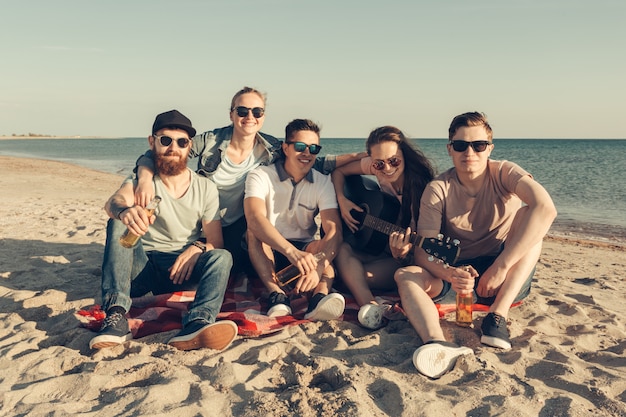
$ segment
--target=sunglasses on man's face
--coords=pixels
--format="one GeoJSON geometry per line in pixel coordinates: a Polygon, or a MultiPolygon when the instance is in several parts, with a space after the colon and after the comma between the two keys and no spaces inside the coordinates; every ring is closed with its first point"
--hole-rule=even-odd
{"type": "Polygon", "coordinates": [[[239,106],[234,109],[239,117],[245,117],[250,113],[248,112],[252,111],[252,115],[256,118],[260,118],[264,116],[264,108],[260,107],[249,108],[244,106],[239,106]]]}
{"type": "Polygon", "coordinates": [[[399,166],[402,162],[403,161],[399,158],[394,156],[386,160],[377,160],[373,161],[372,166],[375,170],[381,171],[385,168],[385,164],[389,164],[390,166],[394,168],[399,166]]]}
{"type": "Polygon", "coordinates": [[[185,148],[189,145],[190,141],[188,138],[180,138],[174,139],[168,136],[162,135],[164,136],[155,136],[155,138],[159,140],[159,141],[162,146],[166,147],[170,146],[173,141],[175,141],[179,148],[185,148]]]}
{"type": "Polygon", "coordinates": [[[471,142],[459,140],[455,140],[450,142],[454,151],[459,152],[465,152],[470,145],[475,152],[484,152],[491,143],[491,142],[485,140],[483,141],[473,141],[471,142]]]}
{"type": "Polygon", "coordinates": [[[303,152],[308,148],[310,153],[314,155],[319,153],[321,151],[322,147],[321,145],[315,144],[307,145],[306,143],[302,142],[285,142],[289,145],[294,145],[294,150],[297,152],[303,152]]]}

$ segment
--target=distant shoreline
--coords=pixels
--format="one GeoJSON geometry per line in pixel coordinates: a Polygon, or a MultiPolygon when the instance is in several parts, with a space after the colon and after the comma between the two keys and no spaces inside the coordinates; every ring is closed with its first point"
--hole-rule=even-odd
{"type": "Polygon", "coordinates": [[[0,135],[0,140],[19,140],[48,139],[113,139],[112,137],[94,136],[47,136],[8,136],[0,135]]]}
{"type": "MultiPolygon", "coordinates": [[[[23,135],[17,136],[12,136],[0,135],[0,140],[15,140],[52,139],[118,139],[127,138],[144,137],[142,136],[119,136],[115,137],[107,136],[82,136],[78,135],[68,136],[55,136],[51,135],[33,136],[27,136],[23,135]]],[[[626,138],[499,138],[495,137],[493,141],[506,140],[521,140],[519,139],[528,140],[614,140],[619,141],[626,140],[626,138]]],[[[358,140],[363,140],[366,138],[352,137],[327,137],[322,139],[358,140]]],[[[410,138],[416,140],[420,140],[425,139],[447,140],[447,138],[410,138]]]]}

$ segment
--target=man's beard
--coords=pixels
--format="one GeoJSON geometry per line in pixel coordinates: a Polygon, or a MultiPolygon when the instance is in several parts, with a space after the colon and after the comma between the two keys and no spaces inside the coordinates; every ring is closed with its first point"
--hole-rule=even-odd
{"type": "Polygon", "coordinates": [[[155,161],[156,173],[161,175],[168,176],[175,176],[181,174],[187,167],[187,163],[186,152],[185,155],[168,150],[165,154],[161,154],[155,153],[155,161]],[[171,156],[178,155],[180,159],[165,158],[166,155],[171,156]]]}

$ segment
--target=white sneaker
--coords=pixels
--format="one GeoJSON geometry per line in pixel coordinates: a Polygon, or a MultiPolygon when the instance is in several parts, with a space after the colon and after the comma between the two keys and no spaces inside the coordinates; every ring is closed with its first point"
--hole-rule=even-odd
{"type": "Polygon", "coordinates": [[[272,317],[281,317],[291,315],[292,313],[290,306],[283,304],[276,304],[268,310],[267,315],[267,316],[272,317]]]}
{"type": "Polygon", "coordinates": [[[320,301],[312,299],[309,305],[309,311],[305,314],[304,318],[308,320],[332,320],[337,319],[342,316],[345,308],[345,299],[340,293],[331,293],[318,300],[320,301]],[[315,300],[318,303],[315,305],[315,300]]]}
{"type": "Polygon", "coordinates": [[[274,292],[269,295],[269,308],[266,314],[270,317],[280,317],[289,315],[293,314],[290,305],[289,297],[282,293],[274,292]]]}
{"type": "Polygon", "coordinates": [[[384,322],[385,320],[384,315],[386,311],[391,310],[392,306],[388,304],[372,304],[368,303],[360,307],[357,317],[360,324],[364,327],[374,330],[378,329],[384,326],[384,322]]]}
{"type": "Polygon", "coordinates": [[[453,368],[459,356],[469,354],[473,354],[473,350],[467,347],[461,347],[449,342],[441,341],[432,341],[421,346],[413,353],[413,363],[419,372],[428,377],[435,379],[439,378],[453,368]]]}

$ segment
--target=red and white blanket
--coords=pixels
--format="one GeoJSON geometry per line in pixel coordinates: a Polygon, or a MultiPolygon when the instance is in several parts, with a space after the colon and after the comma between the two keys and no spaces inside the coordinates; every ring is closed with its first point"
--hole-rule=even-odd
{"type": "MultiPolygon", "coordinates": [[[[304,318],[308,303],[307,297],[291,298],[292,315],[272,318],[264,314],[267,310],[267,292],[259,279],[250,279],[244,275],[231,277],[220,313],[217,320],[231,320],[237,323],[239,336],[256,337],[277,332],[287,326],[308,322],[304,318]]],[[[140,338],[152,334],[181,328],[182,318],[195,295],[195,291],[183,291],[155,296],[150,295],[132,299],[133,303],[128,315],[129,325],[134,338],[140,338]]],[[[76,313],[88,319],[80,324],[93,330],[98,330],[106,314],[97,306],[82,310],[76,313]]],[[[346,301],[345,310],[341,320],[358,323],[357,317],[359,306],[350,294],[343,293],[346,301]]],[[[394,317],[403,317],[398,295],[391,293],[377,294],[394,305],[394,317]]],[[[455,304],[437,304],[440,317],[455,310],[455,304]]],[[[474,311],[487,311],[487,306],[475,304],[474,311]]]]}

